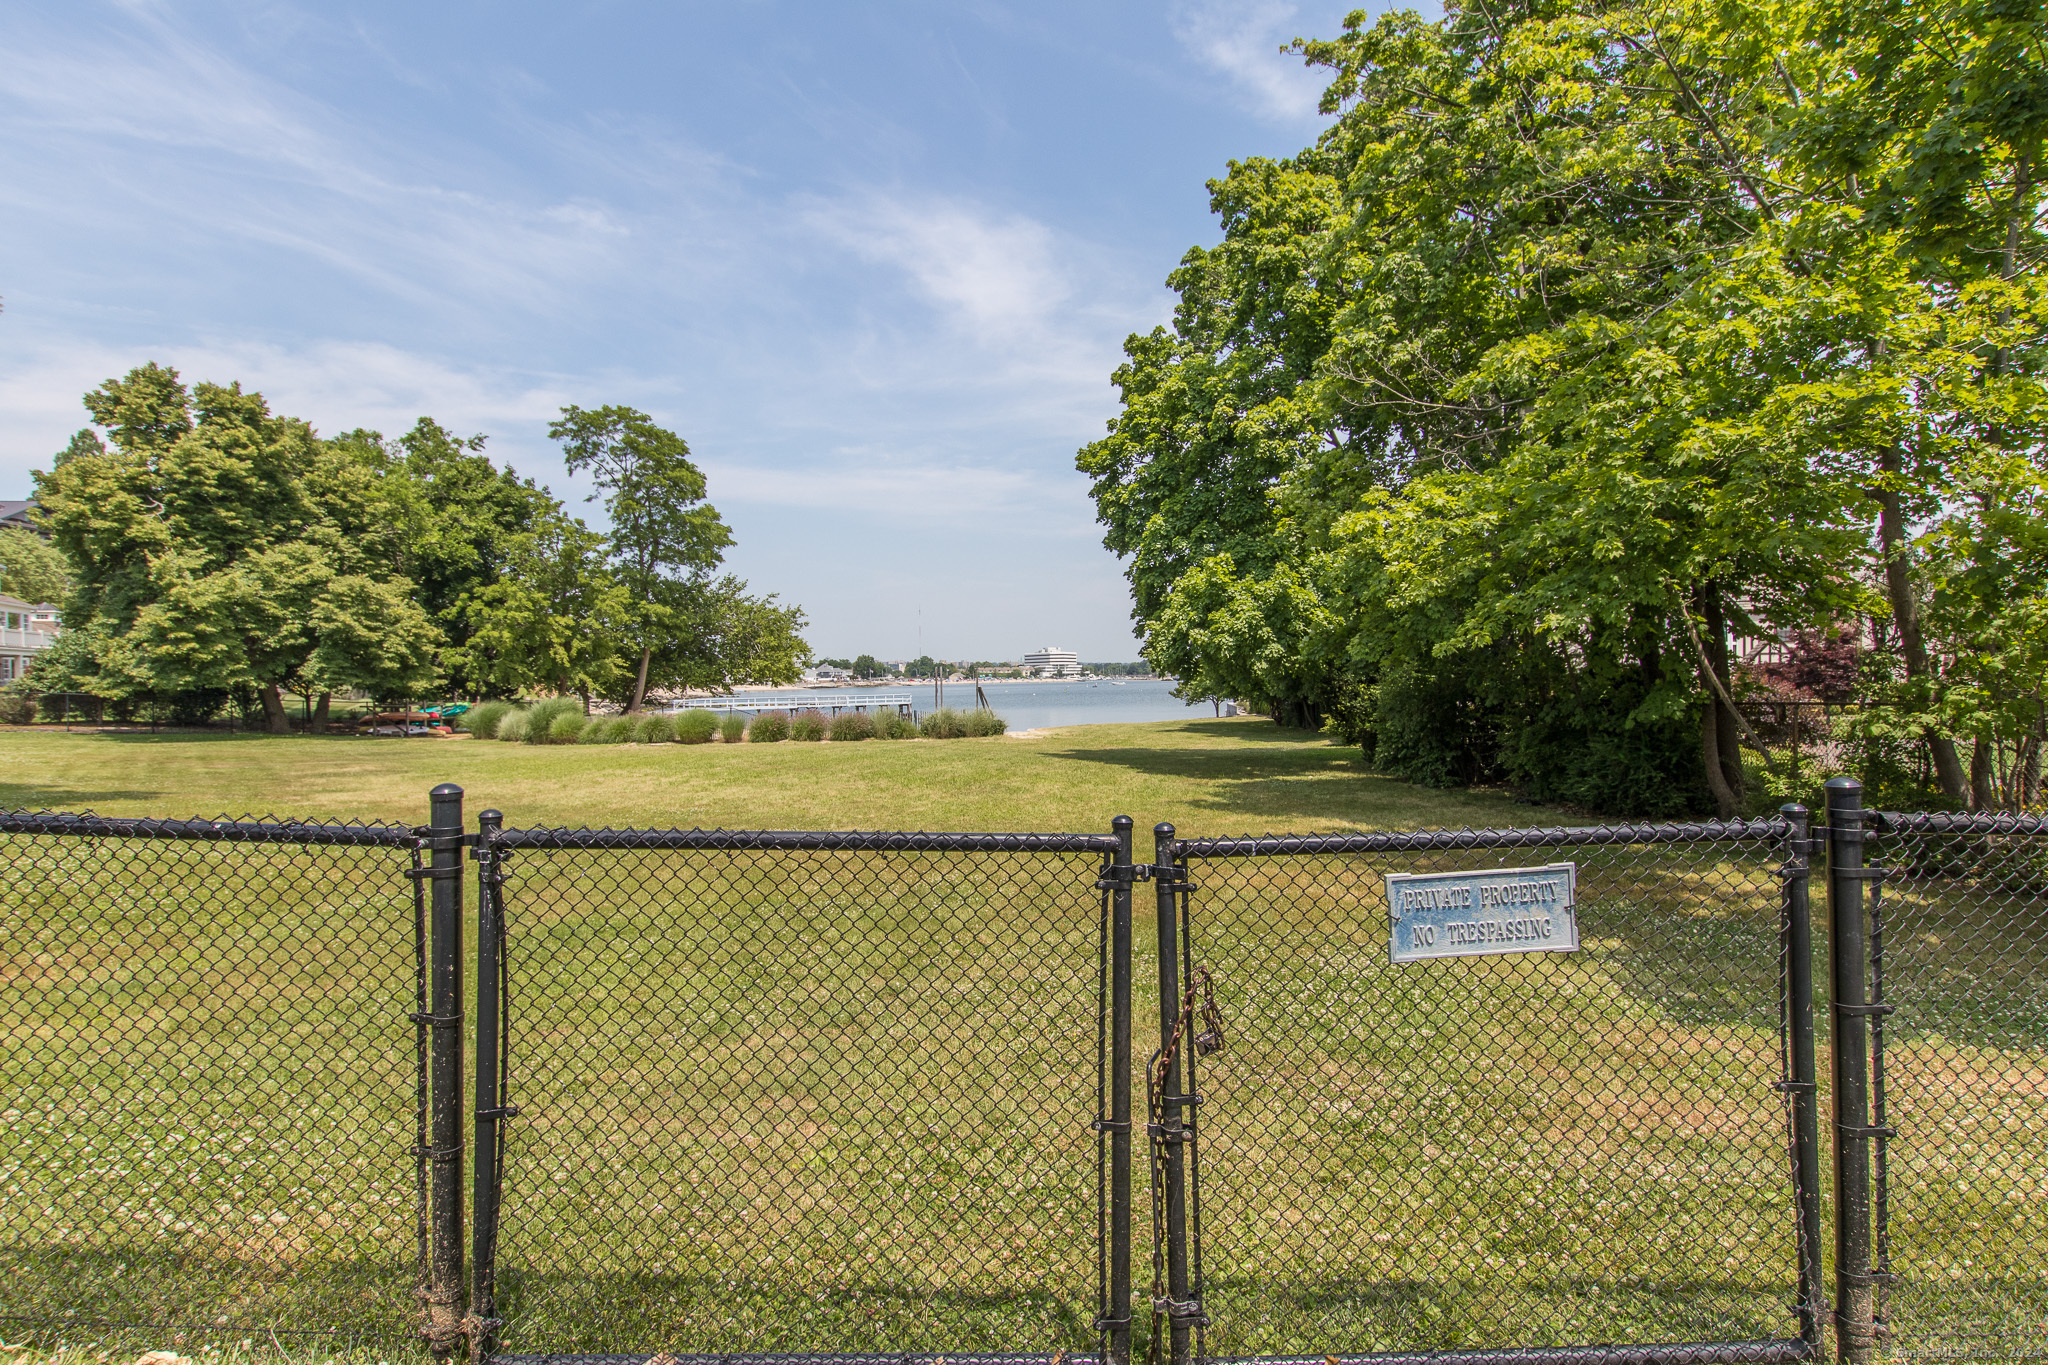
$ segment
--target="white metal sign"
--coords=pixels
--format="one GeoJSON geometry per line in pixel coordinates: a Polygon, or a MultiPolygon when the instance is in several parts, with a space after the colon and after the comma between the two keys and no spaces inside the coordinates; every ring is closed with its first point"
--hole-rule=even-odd
{"type": "Polygon", "coordinates": [[[1390,917],[1391,961],[1401,963],[1451,957],[1542,951],[1577,951],[1579,943],[1575,911],[1576,864],[1564,863],[1533,868],[1480,870],[1429,874],[1390,873],[1385,878],[1390,917]]]}

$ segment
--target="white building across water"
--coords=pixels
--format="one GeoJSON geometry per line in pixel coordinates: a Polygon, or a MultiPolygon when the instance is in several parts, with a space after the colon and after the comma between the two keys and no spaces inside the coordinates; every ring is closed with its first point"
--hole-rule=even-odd
{"type": "Polygon", "coordinates": [[[1048,645],[1036,651],[1026,653],[1023,657],[1023,665],[1042,677],[1067,677],[1078,676],[1081,671],[1077,653],[1048,645]]]}

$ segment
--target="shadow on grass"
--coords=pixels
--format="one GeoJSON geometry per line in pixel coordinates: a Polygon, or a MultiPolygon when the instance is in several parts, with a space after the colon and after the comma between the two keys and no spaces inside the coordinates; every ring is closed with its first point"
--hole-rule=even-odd
{"type": "Polygon", "coordinates": [[[76,812],[97,802],[143,801],[162,796],[163,792],[154,790],[101,789],[88,790],[52,787],[38,784],[0,783],[0,809],[21,810],[58,810],[76,812]]]}
{"type": "Polygon", "coordinates": [[[1225,1275],[1210,1280],[1208,1297],[1216,1325],[1211,1334],[1219,1352],[1252,1351],[1262,1354],[1517,1347],[1629,1343],[1775,1339],[1792,1335],[1797,1325],[1781,1303],[1791,1291],[1788,1267],[1784,1283],[1771,1276],[1714,1278],[1649,1283],[1607,1276],[1564,1276],[1516,1282],[1507,1277],[1486,1280],[1324,1277],[1242,1279],[1225,1275]]]}
{"type": "Polygon", "coordinates": [[[1093,1341],[1088,1304],[1041,1289],[987,1290],[927,1289],[883,1282],[854,1286],[796,1272],[783,1281],[735,1273],[735,1268],[694,1273],[593,1274],[525,1272],[501,1260],[498,1282],[506,1348],[514,1352],[593,1353],[608,1350],[724,1353],[763,1352],[891,1353],[976,1350],[1044,1354],[1078,1350],[1093,1341]]]}
{"type": "Polygon", "coordinates": [[[1348,748],[1325,740],[1320,735],[1305,730],[1285,728],[1271,721],[1235,719],[1189,720],[1178,727],[1180,732],[1236,742],[1269,744],[1282,743],[1300,746],[1312,744],[1334,748],[1348,748]]]}
{"type": "MultiPolygon", "coordinates": [[[[1426,826],[1527,823],[1531,812],[1514,810],[1497,794],[1425,788],[1368,770],[1357,748],[1322,742],[1304,742],[1297,731],[1279,731],[1276,727],[1261,738],[1293,736],[1284,747],[1247,746],[1227,749],[1109,746],[1048,750],[1045,758],[1121,768],[1149,776],[1211,784],[1205,794],[1192,789],[1182,799],[1197,809],[1233,812],[1249,821],[1270,820],[1280,822],[1259,827],[1261,832],[1306,832],[1303,820],[1329,820],[1348,825],[1426,826]]],[[[1212,730],[1234,740],[1241,732],[1235,721],[1199,723],[1186,728],[1212,730]]]]}

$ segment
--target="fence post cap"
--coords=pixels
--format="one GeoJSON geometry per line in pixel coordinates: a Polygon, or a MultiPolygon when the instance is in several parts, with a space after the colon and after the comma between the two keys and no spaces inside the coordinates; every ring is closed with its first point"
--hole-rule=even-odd
{"type": "Polygon", "coordinates": [[[479,814],[479,824],[495,827],[501,825],[504,818],[502,812],[496,809],[487,809],[479,814]]]}
{"type": "Polygon", "coordinates": [[[464,794],[464,789],[457,784],[449,783],[442,783],[431,789],[429,795],[436,798],[458,797],[464,794]]]}
{"type": "Polygon", "coordinates": [[[1131,829],[1134,824],[1132,817],[1125,815],[1118,815],[1112,819],[1112,828],[1119,831],[1131,829]]]}
{"type": "Polygon", "coordinates": [[[1154,826],[1154,835],[1163,838],[1170,838],[1176,833],[1175,826],[1170,822],[1161,822],[1154,826]]]}
{"type": "Polygon", "coordinates": [[[1828,779],[1824,784],[1825,788],[1831,791],[1861,790],[1863,785],[1857,778],[1850,776],[1839,776],[1828,779]]]}

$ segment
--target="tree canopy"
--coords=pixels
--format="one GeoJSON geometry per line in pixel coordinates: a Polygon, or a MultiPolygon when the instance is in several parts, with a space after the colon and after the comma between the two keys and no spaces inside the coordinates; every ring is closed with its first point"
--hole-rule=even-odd
{"type": "Polygon", "coordinates": [[[628,408],[566,409],[557,429],[573,469],[593,467],[615,523],[608,534],[588,529],[543,488],[488,460],[483,436],[458,437],[427,417],[395,441],[361,428],[328,440],[235,385],[185,384],[174,370],[147,363],[84,397],[97,429],[80,432],[36,484],[57,567],[8,544],[0,573],[61,589],[66,635],[31,669],[31,686],[92,692],[125,707],[152,701],[199,709],[247,694],[273,730],[286,729],[285,692],[322,698],[344,689],[394,701],[453,691],[473,696],[540,691],[614,695],[637,707],[649,686],[707,688],[793,679],[807,657],[800,610],[748,595],[741,581],[709,574],[732,537],[704,500],[705,484],[679,439],[628,408]]]}
{"type": "Polygon", "coordinates": [[[1328,723],[1372,749],[1380,766],[1432,783],[1509,778],[1542,798],[1651,814],[1746,802],[1737,653],[1796,631],[1869,622],[1871,687],[1892,719],[1865,732],[1866,753],[1954,804],[1991,802],[1996,772],[2039,771],[2042,666],[2037,542],[2041,492],[2039,151],[2048,109],[2040,15],[1987,2],[1764,9],[1572,2],[1450,5],[1443,20],[1352,14],[1338,38],[1296,44],[1329,78],[1326,133],[1296,158],[1236,162],[1210,188],[1223,240],[1189,252],[1173,275],[1175,325],[1127,341],[1120,416],[1081,456],[1111,548],[1126,556],[1147,659],[1194,694],[1243,696],[1292,724],[1328,723]]]}

